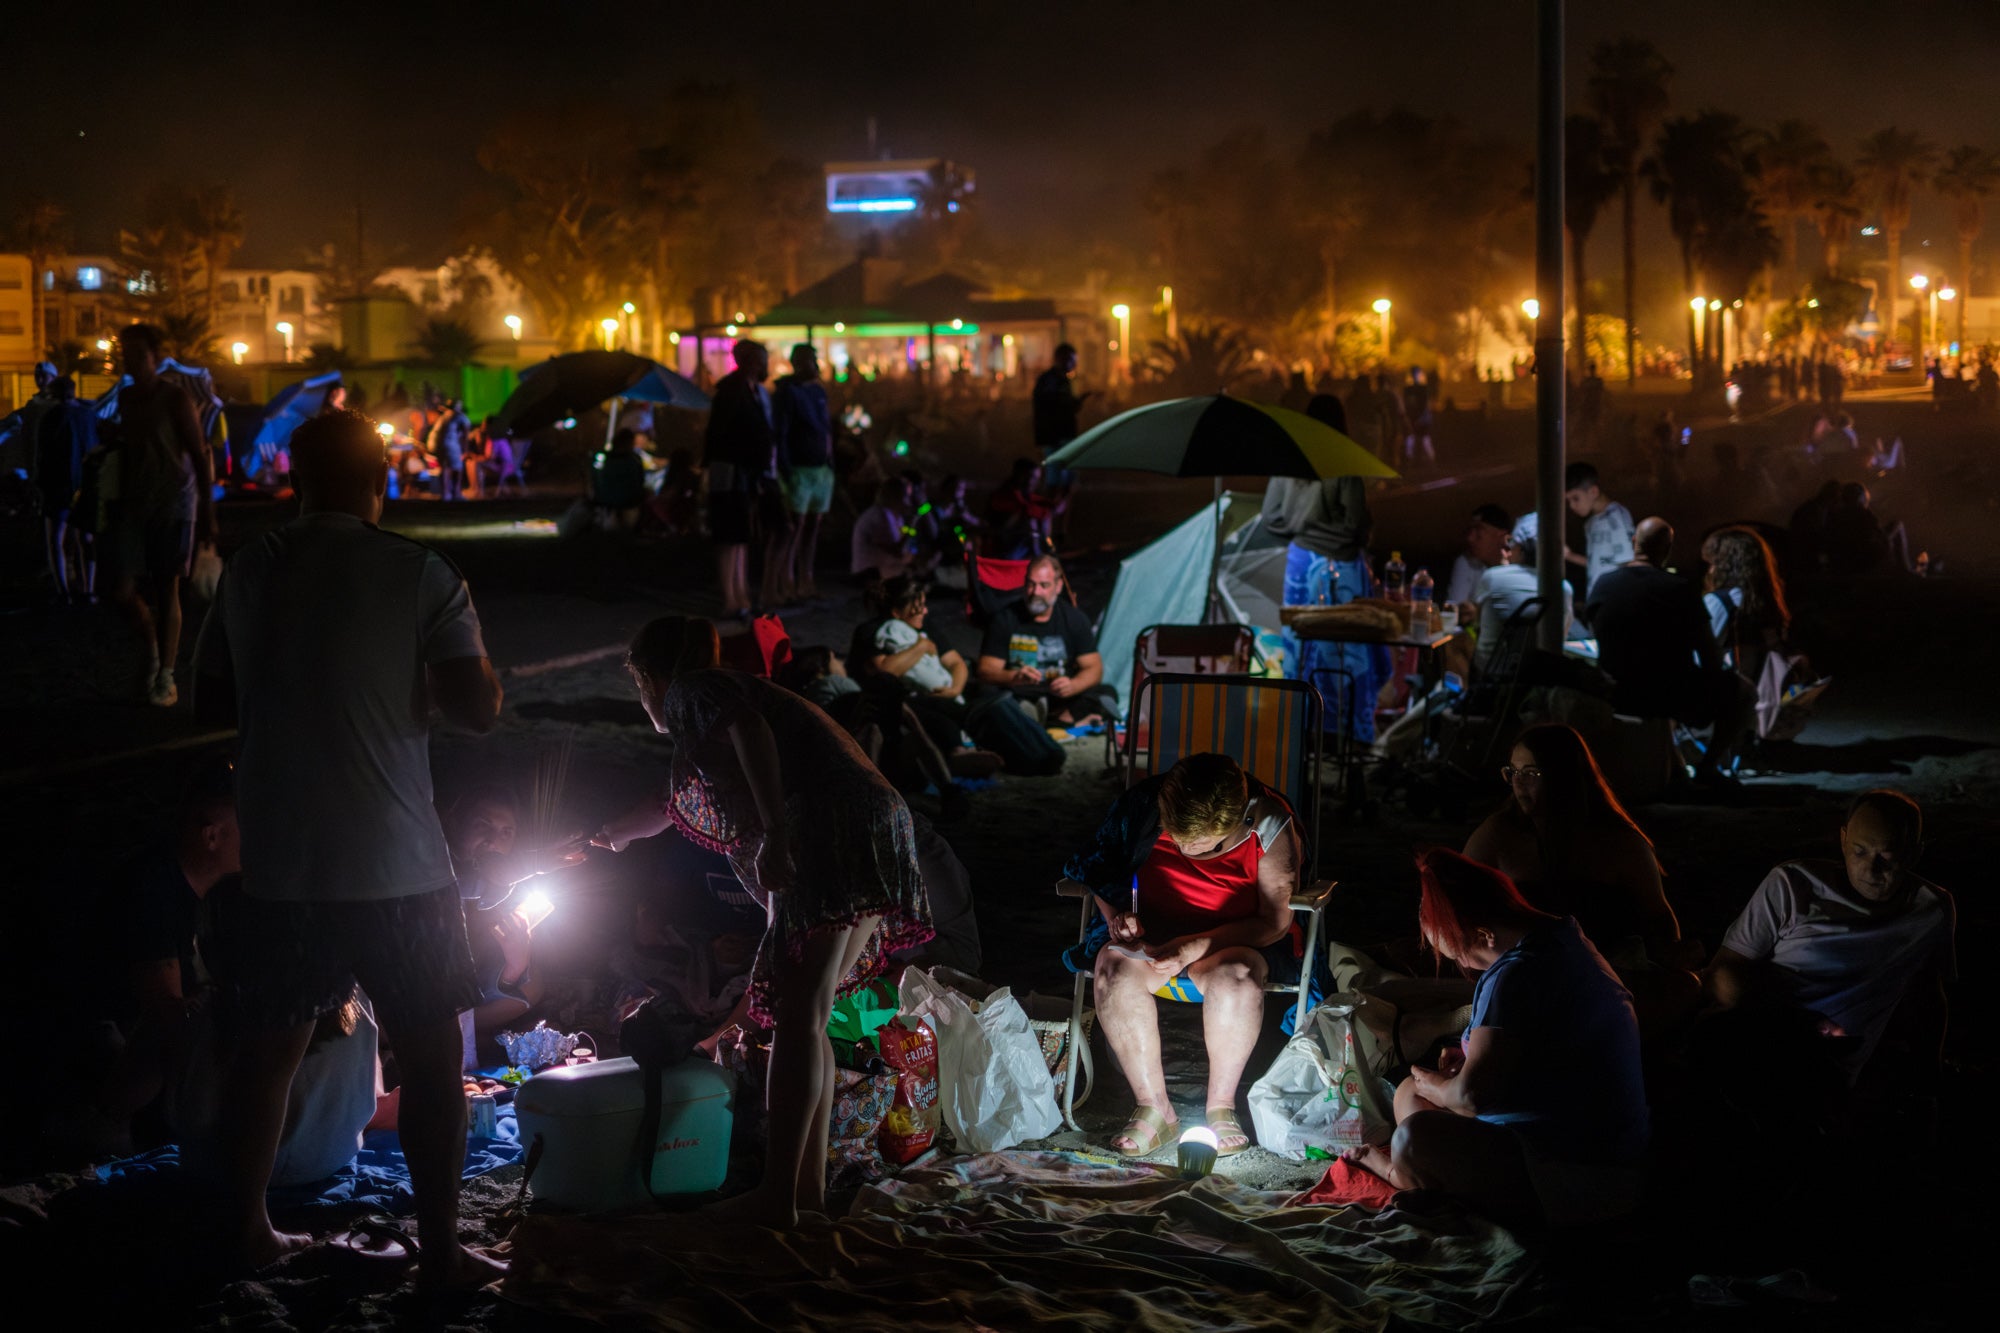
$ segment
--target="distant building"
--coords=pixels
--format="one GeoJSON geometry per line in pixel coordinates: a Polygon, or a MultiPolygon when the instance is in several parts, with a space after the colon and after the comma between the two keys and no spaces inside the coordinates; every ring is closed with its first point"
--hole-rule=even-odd
{"type": "Polygon", "coordinates": [[[971,169],[940,158],[825,163],[827,213],[838,215],[910,214],[917,211],[933,181],[933,172],[944,166],[953,170],[965,194],[973,191],[976,179],[971,169]]]}

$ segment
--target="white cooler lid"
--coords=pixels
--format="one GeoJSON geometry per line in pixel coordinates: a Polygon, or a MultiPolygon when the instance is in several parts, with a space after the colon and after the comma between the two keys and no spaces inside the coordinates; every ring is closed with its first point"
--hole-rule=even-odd
{"type": "Polygon", "coordinates": [[[645,1098],[643,1081],[636,1061],[627,1057],[578,1065],[554,1067],[532,1076],[519,1085],[515,1100],[517,1113],[569,1117],[628,1114],[643,1109],[645,1098]]]}

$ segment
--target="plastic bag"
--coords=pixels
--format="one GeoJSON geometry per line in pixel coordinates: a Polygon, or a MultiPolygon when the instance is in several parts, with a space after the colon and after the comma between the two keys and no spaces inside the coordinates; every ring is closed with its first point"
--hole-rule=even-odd
{"type": "Polygon", "coordinates": [[[878,1140],[897,1082],[892,1076],[845,1069],[835,1069],[835,1099],[830,1117],[828,1147],[828,1186],[836,1189],[880,1179],[887,1172],[878,1140]]]}
{"type": "Polygon", "coordinates": [[[1319,1005],[1309,1013],[1304,1030],[1293,1036],[1247,1095],[1258,1145],[1294,1160],[1303,1159],[1309,1146],[1336,1153],[1370,1142],[1383,1142],[1392,1126],[1391,1094],[1384,1087],[1379,1074],[1357,1055],[1351,995],[1319,1005]]]}
{"type": "Polygon", "coordinates": [[[881,1155],[889,1162],[903,1166],[931,1149],[941,1120],[939,1097],[939,1063],[935,1036],[926,1022],[893,1019],[877,1031],[875,1038],[883,1062],[894,1072],[894,1094],[882,1122],[879,1139],[881,1155]]]}
{"type": "Polygon", "coordinates": [[[225,566],[214,544],[198,546],[194,554],[189,582],[189,589],[192,596],[201,602],[213,602],[225,566]]]}
{"type": "Polygon", "coordinates": [[[856,1044],[874,1037],[879,1030],[894,1019],[897,1011],[898,998],[895,985],[885,980],[878,980],[835,1000],[827,1031],[843,1067],[858,1068],[855,1050],[856,1044]]]}
{"type": "Polygon", "coordinates": [[[992,1152],[1054,1133],[1061,1123],[1052,1079],[1025,1012],[1006,987],[995,991],[977,1009],[964,995],[940,983],[921,968],[907,968],[901,982],[901,1016],[928,1021],[938,1041],[940,1098],[944,1121],[963,1152],[992,1152]]]}

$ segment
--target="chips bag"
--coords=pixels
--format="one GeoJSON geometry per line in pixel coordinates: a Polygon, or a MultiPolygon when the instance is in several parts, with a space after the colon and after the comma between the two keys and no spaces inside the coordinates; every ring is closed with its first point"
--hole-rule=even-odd
{"type": "Polygon", "coordinates": [[[907,1164],[931,1149],[940,1123],[937,1050],[934,1034],[924,1021],[896,1018],[874,1034],[882,1059],[895,1073],[894,1095],[881,1126],[879,1141],[883,1157],[892,1164],[907,1164]]]}

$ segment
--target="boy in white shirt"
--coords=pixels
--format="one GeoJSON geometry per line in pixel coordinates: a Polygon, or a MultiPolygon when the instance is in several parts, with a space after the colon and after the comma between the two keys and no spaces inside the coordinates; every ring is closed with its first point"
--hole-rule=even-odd
{"type": "Polygon", "coordinates": [[[1634,559],[1633,539],[1636,525],[1626,507],[1609,498],[1602,490],[1597,469],[1586,461],[1569,464],[1565,473],[1565,498],[1571,512],[1584,520],[1586,553],[1564,552],[1570,564],[1583,567],[1585,577],[1580,592],[1587,600],[1590,588],[1601,575],[1634,559]]]}

